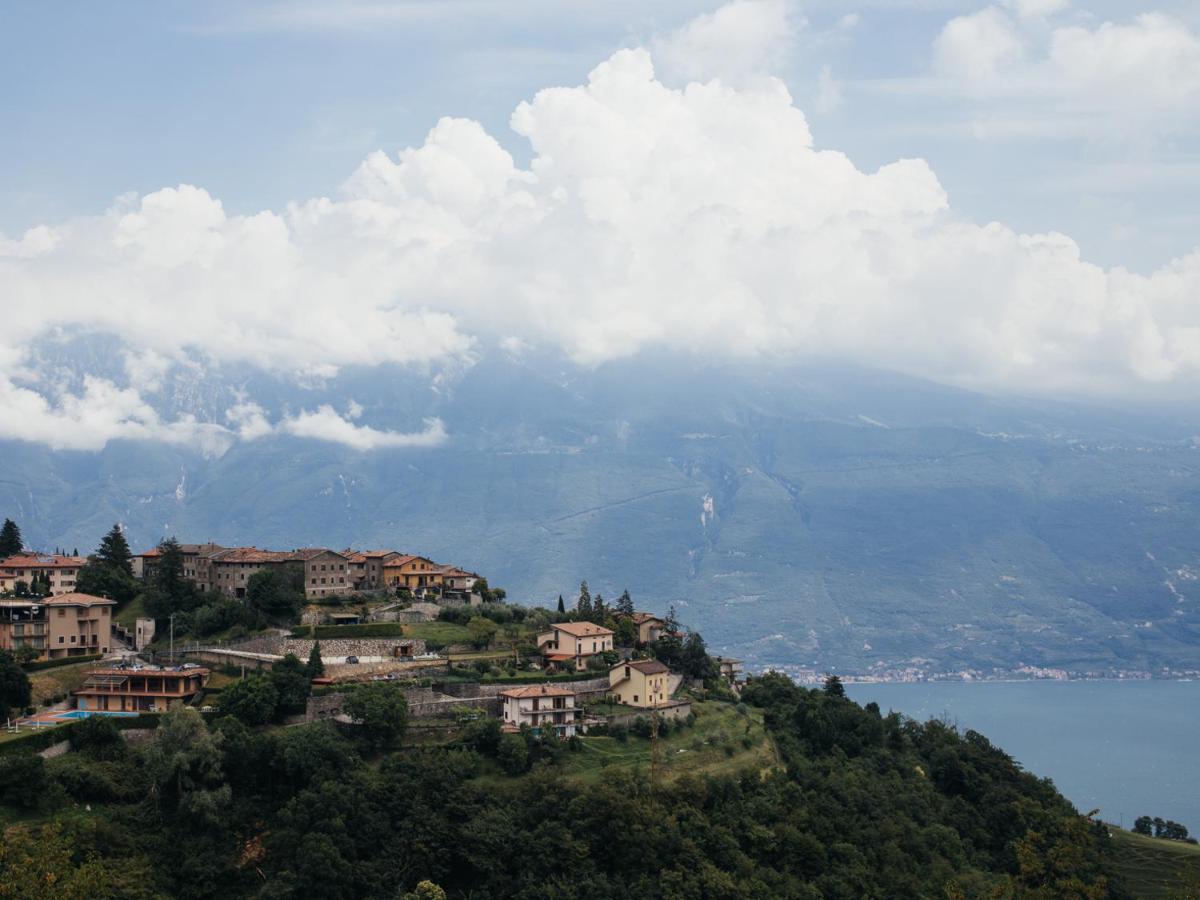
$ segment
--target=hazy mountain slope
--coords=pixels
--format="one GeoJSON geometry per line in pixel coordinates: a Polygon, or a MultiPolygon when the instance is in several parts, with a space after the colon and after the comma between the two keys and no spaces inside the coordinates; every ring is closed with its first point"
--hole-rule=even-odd
{"type": "MultiPolygon", "coordinates": [[[[444,447],[363,453],[332,444],[278,437],[238,444],[217,460],[160,445],[114,444],[98,454],[56,453],[20,442],[3,445],[0,509],[17,518],[34,544],[89,548],[115,519],[127,523],[135,546],[150,546],[160,535],[274,546],[394,546],[475,567],[518,598],[547,603],[574,591],[583,576],[608,597],[627,586],[642,604],[660,609],[677,602],[714,644],[765,662],[862,668],[922,657],[938,668],[1030,664],[1072,667],[1200,666],[1200,454],[1191,443],[1192,423],[1058,405],[1005,402],[885,374],[845,370],[736,368],[640,359],[587,372],[544,361],[487,360],[431,390],[423,379],[350,373],[312,392],[255,386],[255,397],[277,409],[356,399],[373,425],[404,428],[431,414],[442,417],[452,438],[444,447]]],[[[171,409],[216,416],[204,405],[233,387],[194,384],[170,396],[171,409]]]]}

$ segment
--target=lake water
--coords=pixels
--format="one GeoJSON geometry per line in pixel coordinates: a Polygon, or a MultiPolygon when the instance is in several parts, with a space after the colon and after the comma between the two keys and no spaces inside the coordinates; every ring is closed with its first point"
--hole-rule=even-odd
{"type": "Polygon", "coordinates": [[[919,720],[945,717],[963,730],[970,728],[984,734],[1034,774],[1049,777],[1082,813],[1098,807],[1104,819],[1130,828],[1138,815],[1159,816],[1185,824],[1194,835],[1200,834],[1200,682],[1146,681],[847,684],[847,694],[860,703],[877,702],[885,713],[890,709],[919,720]]]}

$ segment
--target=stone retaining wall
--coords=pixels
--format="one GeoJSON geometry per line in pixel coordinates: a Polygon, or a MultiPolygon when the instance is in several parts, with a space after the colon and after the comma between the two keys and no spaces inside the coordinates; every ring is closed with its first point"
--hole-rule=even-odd
{"type": "Polygon", "coordinates": [[[629,712],[614,713],[602,717],[609,726],[618,725],[630,726],[640,717],[648,719],[652,714],[656,714],[665,719],[674,720],[686,718],[691,712],[691,702],[687,700],[672,701],[670,705],[653,709],[630,708],[629,712]]]}
{"type": "MultiPolygon", "coordinates": [[[[395,637],[391,638],[331,638],[319,640],[322,656],[327,658],[353,655],[363,657],[392,657],[396,647],[410,647],[413,655],[427,652],[424,640],[411,638],[395,637]]],[[[236,651],[281,656],[292,653],[303,661],[307,660],[315,641],[308,638],[296,638],[280,636],[272,636],[254,639],[237,645],[236,651]]]]}

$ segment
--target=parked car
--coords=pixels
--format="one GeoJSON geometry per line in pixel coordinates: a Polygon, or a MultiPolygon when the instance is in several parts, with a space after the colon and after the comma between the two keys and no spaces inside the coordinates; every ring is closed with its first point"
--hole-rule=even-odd
{"type": "Polygon", "coordinates": [[[358,664],[359,660],[357,656],[351,655],[347,656],[345,660],[346,664],[358,664]]]}

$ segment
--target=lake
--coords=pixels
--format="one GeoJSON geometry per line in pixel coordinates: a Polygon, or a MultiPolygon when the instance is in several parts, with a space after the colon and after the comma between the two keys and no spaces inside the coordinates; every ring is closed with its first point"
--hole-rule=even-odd
{"type": "Polygon", "coordinates": [[[1051,778],[1061,792],[1083,812],[1099,807],[1102,818],[1129,828],[1138,815],[1159,816],[1185,824],[1194,835],[1200,834],[1200,682],[1156,681],[1082,681],[1066,682],[846,684],[847,694],[860,703],[877,702],[883,712],[894,710],[919,720],[944,717],[964,729],[973,728],[1010,754],[1030,772],[1051,778]]]}

